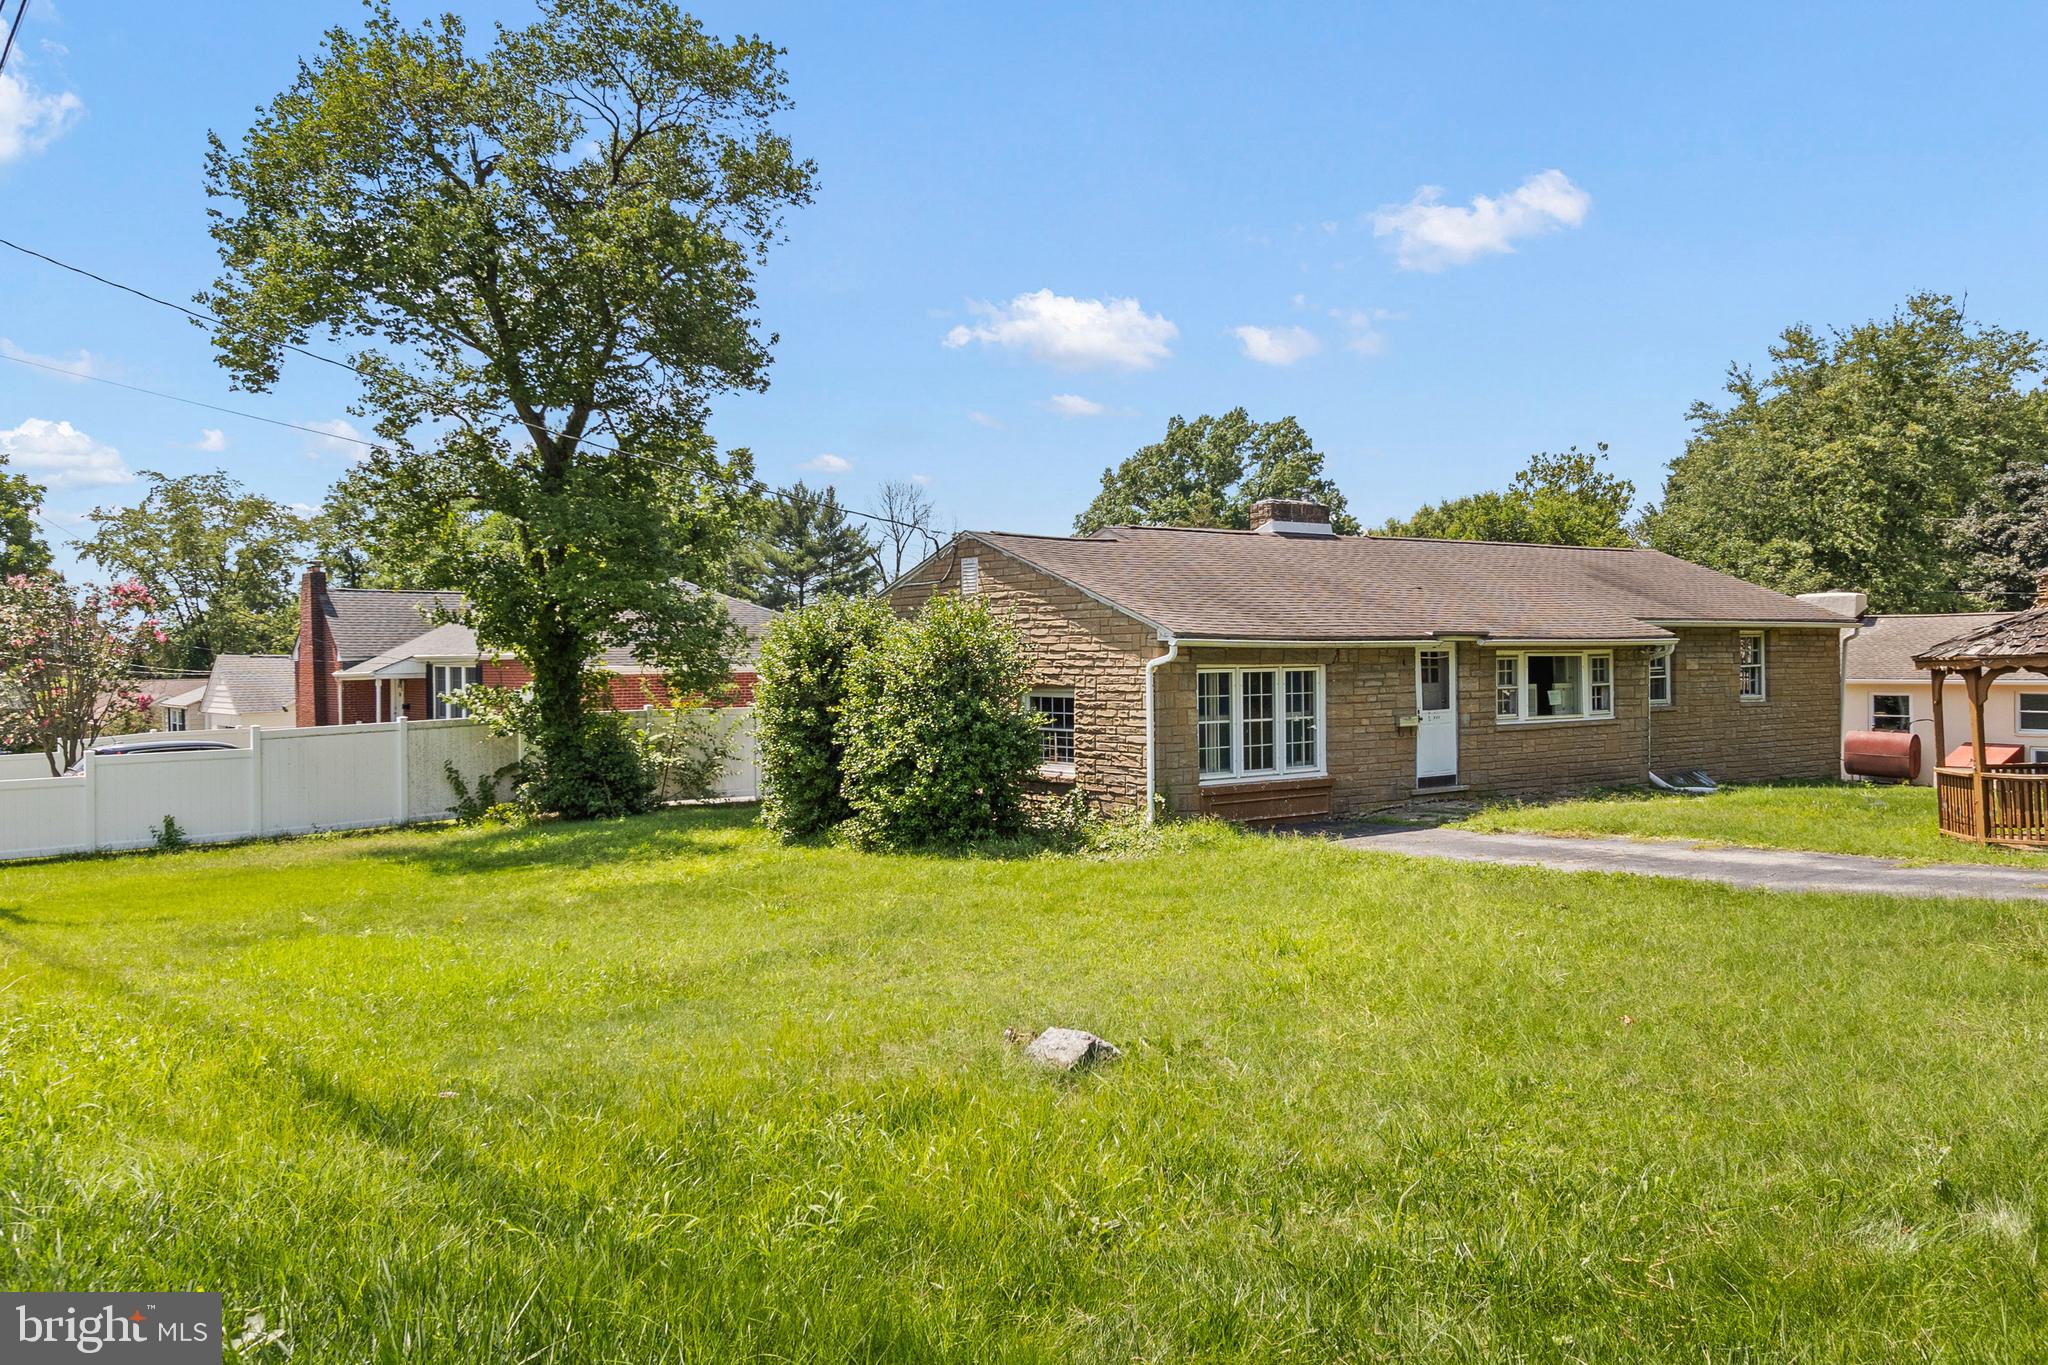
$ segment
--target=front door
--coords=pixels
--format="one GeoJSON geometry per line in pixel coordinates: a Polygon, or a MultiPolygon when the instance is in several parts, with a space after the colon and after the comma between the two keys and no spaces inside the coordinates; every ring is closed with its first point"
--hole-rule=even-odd
{"type": "Polygon", "coordinates": [[[1417,786],[1454,785],[1458,770],[1458,741],[1456,711],[1455,645],[1419,648],[1416,657],[1417,756],[1416,769],[1417,786]]]}

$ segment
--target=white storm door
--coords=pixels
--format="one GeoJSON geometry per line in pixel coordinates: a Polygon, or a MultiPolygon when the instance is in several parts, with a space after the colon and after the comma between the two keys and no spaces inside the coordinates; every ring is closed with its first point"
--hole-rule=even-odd
{"type": "Polygon", "coordinates": [[[1458,746],[1454,644],[1417,649],[1416,660],[1417,753],[1416,776],[1418,785],[1455,779],[1458,769],[1458,746]]]}

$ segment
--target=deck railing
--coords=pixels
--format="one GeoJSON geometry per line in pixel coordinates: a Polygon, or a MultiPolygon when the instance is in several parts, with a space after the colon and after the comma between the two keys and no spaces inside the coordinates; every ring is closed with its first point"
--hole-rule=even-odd
{"type": "Polygon", "coordinates": [[[1939,827],[1944,834],[1992,843],[2048,847],[2048,764],[2015,764],[1986,769],[1981,775],[1985,815],[1981,833],[1976,816],[1976,773],[1970,768],[1939,767],[1935,772],[1939,827]]]}

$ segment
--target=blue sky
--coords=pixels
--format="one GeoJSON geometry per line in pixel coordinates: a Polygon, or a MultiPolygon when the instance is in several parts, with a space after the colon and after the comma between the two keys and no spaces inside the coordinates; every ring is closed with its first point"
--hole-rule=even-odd
{"type": "MultiPolygon", "coordinates": [[[[2047,329],[2048,99],[2035,64],[2048,39],[2048,8],[1843,5],[1831,13],[1726,5],[1690,18],[1645,7],[1246,6],[813,6],[715,3],[693,9],[716,32],[758,31],[789,48],[792,138],[821,169],[816,206],[798,213],[761,283],[765,326],[781,334],[769,392],[720,402],[714,434],[753,449],[765,479],[832,481],[858,506],[883,478],[923,478],[948,524],[1062,533],[1110,464],[1161,432],[1169,416],[1246,406],[1256,417],[1298,416],[1367,522],[1503,481],[1534,451],[1604,440],[1647,498],[1685,439],[1687,405],[1716,394],[1729,361],[1758,362],[1785,323],[1853,324],[1926,287],[1965,295],[1980,319],[2047,329]]],[[[0,234],[181,300],[212,277],[200,168],[209,128],[233,140],[329,24],[358,21],[344,0],[175,6],[131,0],[35,0],[0,90],[0,234]]],[[[50,481],[53,523],[137,496],[128,471],[226,469],[262,492],[310,505],[348,462],[347,446],[0,362],[0,434],[21,469],[50,481]]],[[[273,396],[232,394],[198,331],[167,313],[9,252],[0,252],[0,350],[300,423],[349,422],[347,375],[296,363],[273,396]]],[[[462,4],[475,32],[527,6],[462,4]]]]}

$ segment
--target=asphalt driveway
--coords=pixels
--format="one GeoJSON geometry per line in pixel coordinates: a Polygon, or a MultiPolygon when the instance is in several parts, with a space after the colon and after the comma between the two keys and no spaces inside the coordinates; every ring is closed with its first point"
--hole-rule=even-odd
{"type": "Polygon", "coordinates": [[[1481,833],[1450,828],[1391,824],[1348,826],[1334,836],[1340,845],[1364,850],[1452,860],[1681,878],[1778,891],[1891,894],[1903,896],[1997,899],[2048,899],[2048,872],[2033,868],[1972,864],[1909,865],[1875,857],[1739,847],[1674,840],[1481,833]]]}

